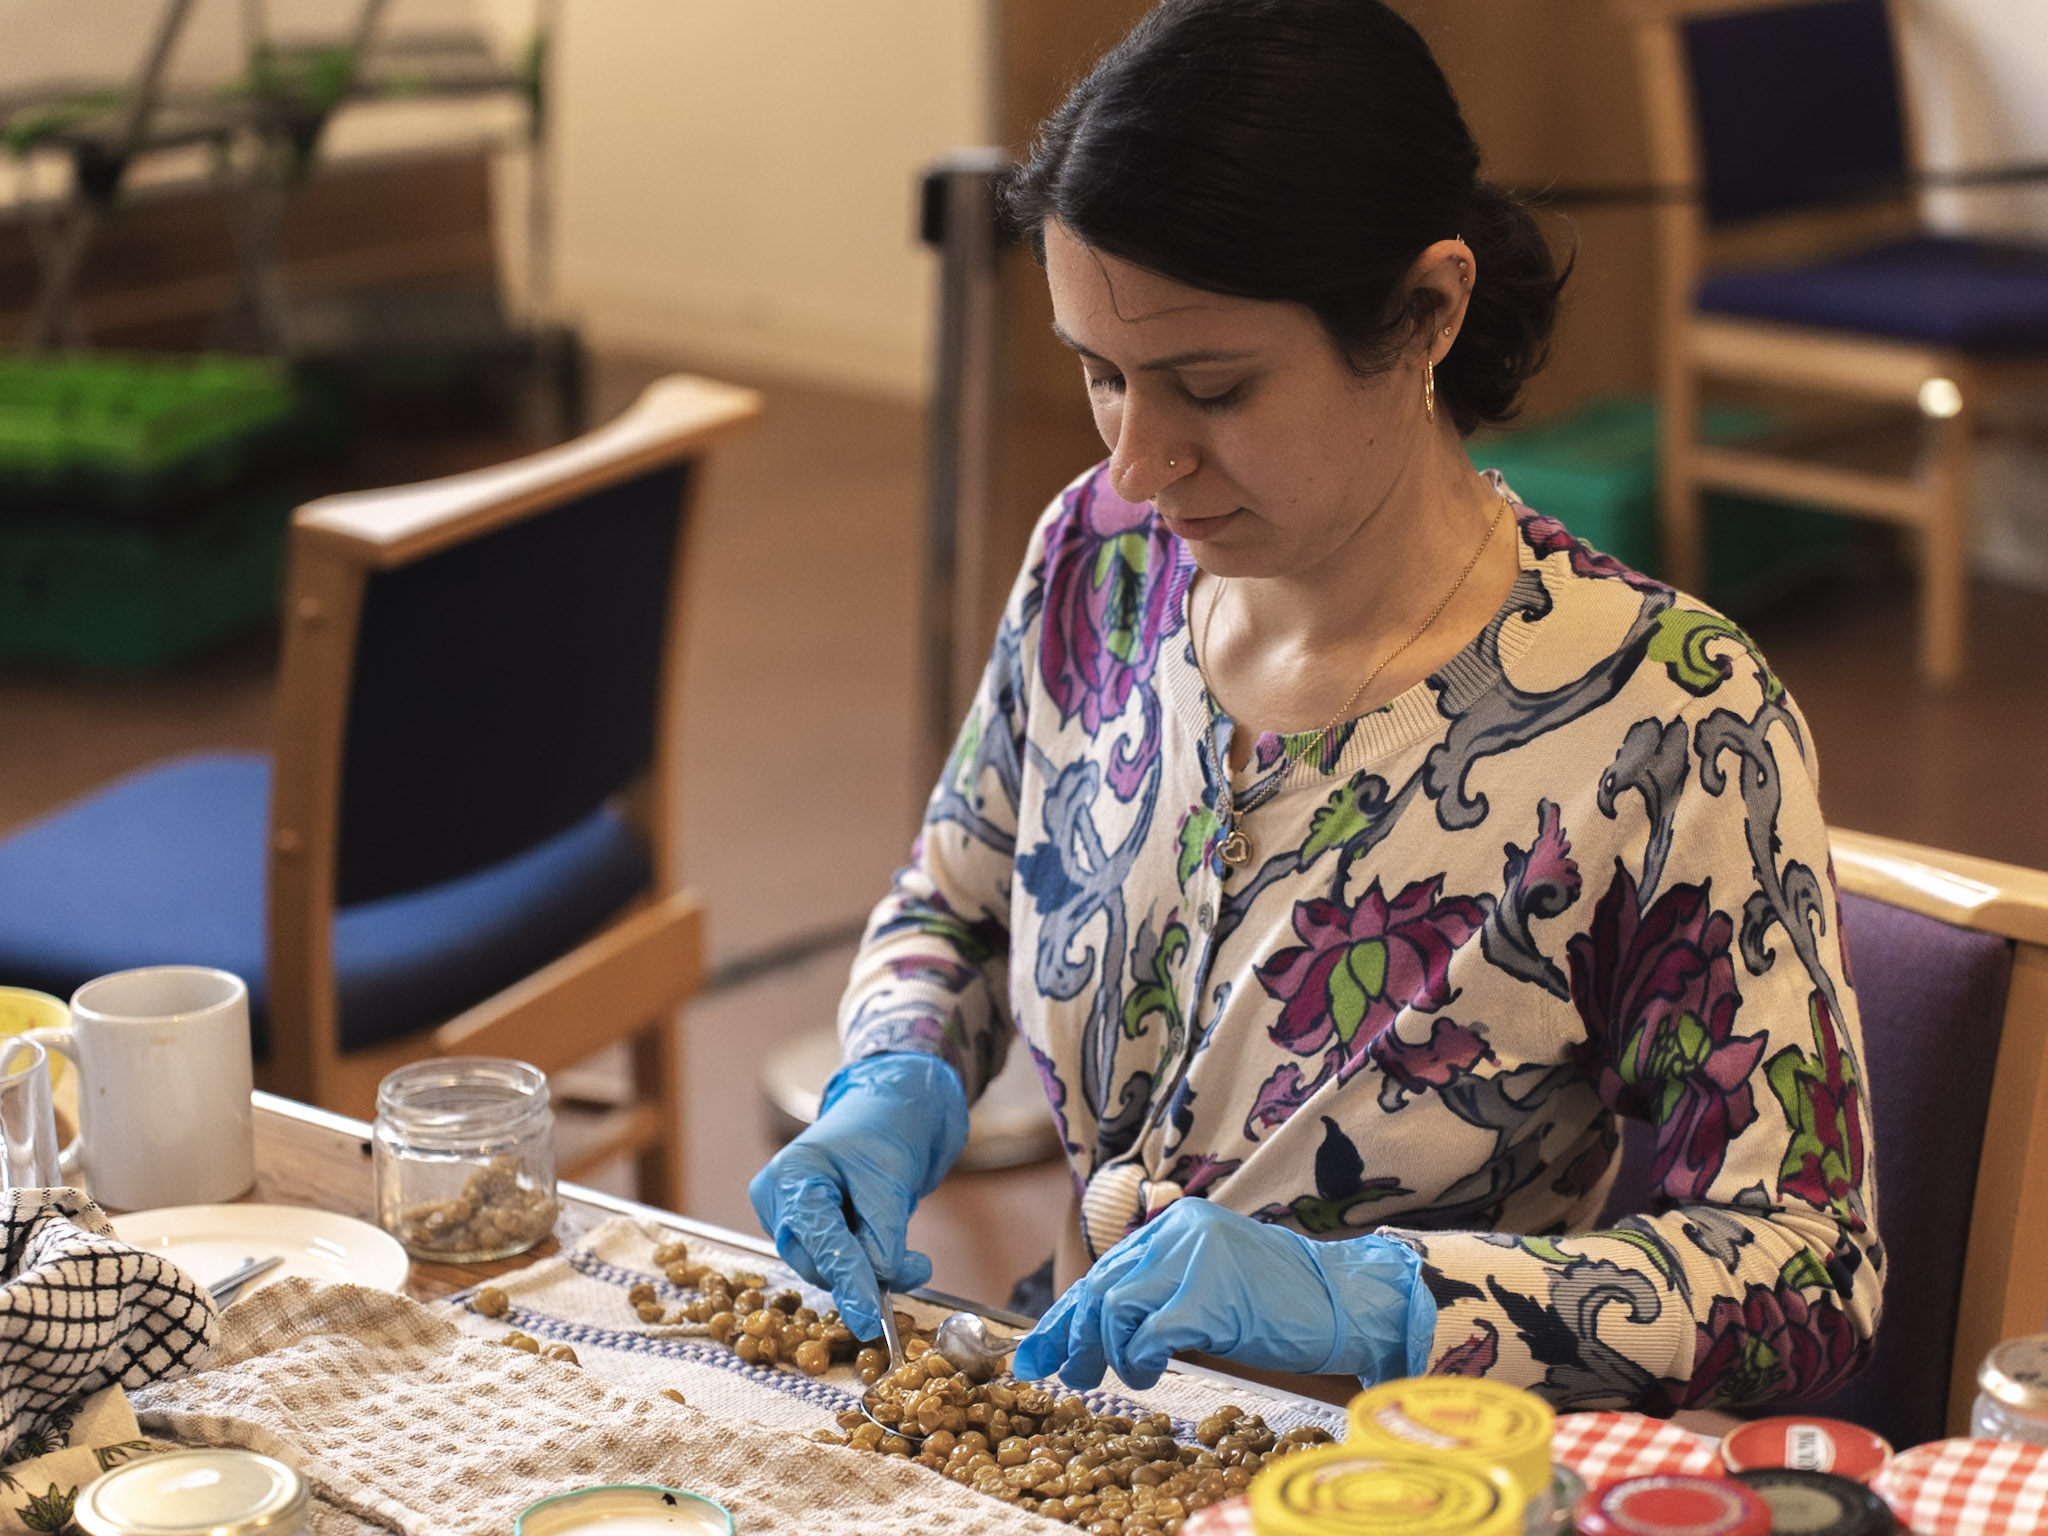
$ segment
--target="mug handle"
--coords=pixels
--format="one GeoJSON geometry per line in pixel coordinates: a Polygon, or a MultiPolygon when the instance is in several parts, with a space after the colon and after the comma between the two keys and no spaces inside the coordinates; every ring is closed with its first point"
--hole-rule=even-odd
{"type": "MultiPolygon", "coordinates": [[[[73,1030],[68,1026],[28,1030],[19,1037],[33,1041],[66,1058],[83,1083],[83,1078],[73,1030]]],[[[82,1127],[76,1129],[73,1138],[59,1150],[59,1173],[69,1186],[78,1187],[82,1169],[82,1127]]]]}

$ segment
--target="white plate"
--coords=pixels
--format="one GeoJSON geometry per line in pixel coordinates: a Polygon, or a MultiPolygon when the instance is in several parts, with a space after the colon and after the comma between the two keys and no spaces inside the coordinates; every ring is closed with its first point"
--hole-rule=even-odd
{"type": "Polygon", "coordinates": [[[200,1283],[211,1285],[251,1258],[282,1257],[283,1264],[245,1285],[242,1296],[289,1275],[395,1291],[404,1284],[410,1266],[406,1253],[394,1237],[362,1221],[313,1208],[256,1204],[218,1204],[162,1208],[129,1213],[113,1218],[114,1231],[123,1241],[164,1254],[200,1283]]]}

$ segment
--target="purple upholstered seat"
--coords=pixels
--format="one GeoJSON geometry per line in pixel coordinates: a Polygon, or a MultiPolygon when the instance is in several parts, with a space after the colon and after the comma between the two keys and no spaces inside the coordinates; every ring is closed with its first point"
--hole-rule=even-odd
{"type": "Polygon", "coordinates": [[[1921,236],[1798,267],[1725,269],[1704,280],[1698,293],[1698,308],[1707,313],[1920,341],[1985,353],[2036,352],[2048,347],[2048,247],[1940,236],[1921,236]]]}
{"type": "MultiPolygon", "coordinates": [[[[1865,1424],[1901,1448],[1943,1436],[1957,1308],[1980,1149],[2011,970],[2011,945],[2001,938],[1965,930],[1874,900],[1847,896],[1842,919],[1862,1023],[1866,1072],[1872,1096],[1881,1240],[1886,1263],[1885,1314],[1871,1363],[1840,1393],[1804,1409],[1865,1424]]],[[[1653,1135],[1647,1123],[1626,1125],[1621,1169],[1603,1219],[1652,1209],[1646,1178],[1653,1135]]],[[[1781,946],[1777,964],[1797,963],[1781,946]]]]}

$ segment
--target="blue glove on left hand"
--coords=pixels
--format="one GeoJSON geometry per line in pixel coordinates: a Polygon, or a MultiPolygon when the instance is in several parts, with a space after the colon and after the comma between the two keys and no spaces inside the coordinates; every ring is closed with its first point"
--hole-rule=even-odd
{"type": "Polygon", "coordinates": [[[1420,1257],[1405,1245],[1371,1234],[1324,1243],[1237,1214],[1198,1197],[1181,1198],[1106,1254],[1064,1294],[1015,1352],[1014,1374],[1030,1381],[1055,1373],[1076,1389],[1098,1386],[1106,1365],[1134,1389],[1151,1388],[1176,1352],[1201,1350],[1254,1367],[1309,1374],[1355,1374],[1368,1384],[1426,1371],[1438,1308],[1419,1278],[1420,1257]]]}

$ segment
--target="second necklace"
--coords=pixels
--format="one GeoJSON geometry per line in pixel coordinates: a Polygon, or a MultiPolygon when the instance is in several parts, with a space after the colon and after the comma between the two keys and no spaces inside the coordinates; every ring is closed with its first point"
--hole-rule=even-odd
{"type": "MultiPolygon", "coordinates": [[[[1377,662],[1353,690],[1329,721],[1315,734],[1307,750],[1289,754],[1287,763],[1254,795],[1240,804],[1231,793],[1230,826],[1219,848],[1220,857],[1232,871],[1250,863],[1253,851],[1243,823],[1248,813],[1278,793],[1299,761],[1318,759],[1327,736],[1347,716],[1352,707],[1384,670],[1425,634],[1454,599],[1492,541],[1509,504],[1505,490],[1496,485],[1498,504],[1485,536],[1447,591],[1409,636],[1377,662]]],[[[1210,684],[1206,666],[1207,641],[1222,586],[1219,578],[1205,611],[1195,647],[1196,670],[1211,701],[1217,696],[1210,684]]],[[[1230,772],[1227,761],[1222,766],[1227,788],[1230,772]]]]}

